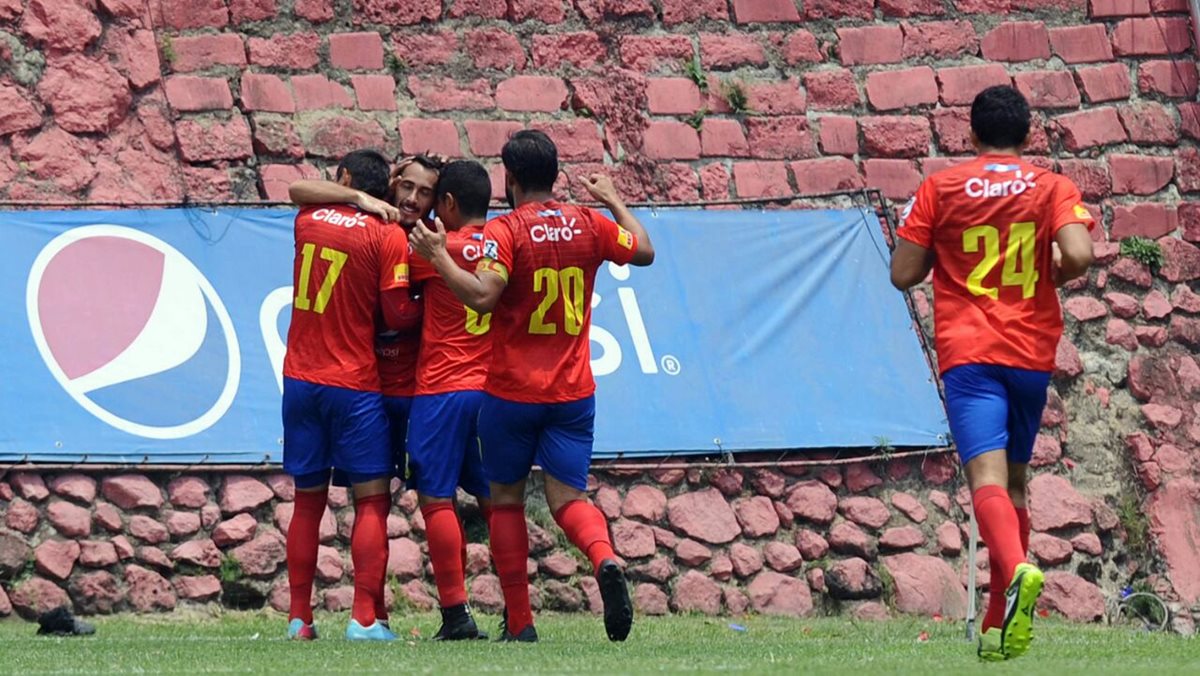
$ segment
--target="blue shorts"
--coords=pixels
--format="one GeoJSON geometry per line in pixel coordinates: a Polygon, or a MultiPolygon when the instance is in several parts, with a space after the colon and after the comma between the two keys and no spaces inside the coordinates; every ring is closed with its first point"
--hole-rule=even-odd
{"type": "Polygon", "coordinates": [[[557,480],[580,491],[586,490],[594,439],[595,396],[571,402],[548,404],[536,404],[512,402],[486,394],[479,413],[479,435],[485,474],[489,481],[500,484],[514,484],[526,478],[535,463],[557,480]]]}
{"type": "Polygon", "coordinates": [[[313,488],[328,480],[330,468],[336,468],[346,473],[353,484],[391,475],[393,465],[388,423],[381,394],[310,383],[285,377],[282,402],[284,436],[283,469],[294,477],[297,488],[313,488]]]}
{"type": "Polygon", "coordinates": [[[979,455],[989,451],[1005,449],[1009,464],[1026,464],[1030,462],[1034,444],[1046,402],[1051,373],[987,364],[968,364],[951,368],[942,375],[944,385],[949,425],[963,465],[979,455]]]}
{"type": "Polygon", "coordinates": [[[491,496],[484,474],[477,433],[479,412],[484,396],[481,391],[459,391],[439,394],[418,396],[414,398],[411,413],[411,430],[408,441],[408,486],[427,496],[437,498],[453,498],[459,485],[470,495],[486,498],[491,496]]]}
{"type": "MultiPolygon", "coordinates": [[[[390,475],[403,479],[405,475],[406,457],[406,438],[408,433],[410,414],[413,397],[383,396],[384,409],[388,420],[393,469],[390,475]]],[[[332,474],[332,484],[336,486],[349,486],[353,483],[346,473],[335,469],[332,474]]]]}

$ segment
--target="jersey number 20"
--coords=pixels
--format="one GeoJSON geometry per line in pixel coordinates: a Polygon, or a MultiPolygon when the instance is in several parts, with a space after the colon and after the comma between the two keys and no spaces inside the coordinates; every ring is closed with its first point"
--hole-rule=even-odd
{"type": "Polygon", "coordinates": [[[535,271],[533,279],[535,293],[544,293],[542,300],[530,318],[528,333],[538,335],[556,335],[559,325],[553,321],[547,321],[547,316],[557,303],[560,295],[563,299],[563,323],[565,332],[569,335],[576,336],[581,335],[585,313],[585,304],[584,273],[580,267],[568,267],[561,270],[550,268],[540,268],[535,271]]]}
{"type": "Polygon", "coordinates": [[[301,249],[302,260],[294,306],[298,310],[306,311],[311,310],[319,314],[323,314],[329,302],[335,284],[349,257],[347,253],[326,247],[321,248],[320,257],[330,263],[329,267],[318,291],[314,303],[309,297],[309,283],[316,246],[312,243],[306,243],[301,249]]]}
{"type": "Polygon", "coordinates": [[[993,226],[983,225],[970,228],[963,232],[963,252],[968,253],[979,253],[982,245],[983,258],[968,276],[966,284],[969,291],[976,296],[985,295],[994,300],[999,298],[999,289],[985,286],[985,280],[1000,261],[1002,245],[1004,250],[1001,282],[1002,286],[1019,286],[1022,290],[1022,298],[1027,299],[1034,297],[1039,276],[1036,266],[1036,224],[1032,222],[1018,222],[1010,225],[1003,243],[1000,231],[993,226]]]}

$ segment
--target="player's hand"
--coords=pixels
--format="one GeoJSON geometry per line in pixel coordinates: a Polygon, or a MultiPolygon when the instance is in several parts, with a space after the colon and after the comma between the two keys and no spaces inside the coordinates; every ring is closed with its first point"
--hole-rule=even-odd
{"type": "Polygon", "coordinates": [[[1057,287],[1061,284],[1062,274],[1061,276],[1062,258],[1063,260],[1061,249],[1056,242],[1052,242],[1052,264],[1051,268],[1053,284],[1057,287]]]}
{"type": "Polygon", "coordinates": [[[399,209],[382,200],[378,199],[360,191],[357,196],[356,205],[359,209],[378,216],[386,222],[399,222],[400,214],[399,209]]]}
{"type": "Polygon", "coordinates": [[[439,254],[445,252],[446,242],[446,230],[440,218],[435,218],[434,223],[435,230],[431,230],[423,221],[419,221],[412,229],[409,236],[414,252],[432,262],[439,254]]]}
{"type": "Polygon", "coordinates": [[[597,173],[582,179],[584,186],[592,197],[598,201],[608,206],[621,203],[621,199],[612,180],[609,176],[597,173]]]}

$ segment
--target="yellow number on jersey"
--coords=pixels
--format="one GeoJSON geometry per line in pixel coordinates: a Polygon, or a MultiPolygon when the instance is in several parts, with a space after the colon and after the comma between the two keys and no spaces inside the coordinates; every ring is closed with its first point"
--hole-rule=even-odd
{"type": "MultiPolygon", "coordinates": [[[[1006,239],[1001,280],[1002,286],[1018,286],[1022,288],[1022,297],[1026,299],[1034,296],[1039,275],[1036,268],[1036,224],[1032,222],[1011,223],[1006,239]]],[[[1001,234],[997,228],[987,225],[971,227],[963,232],[963,252],[968,253],[979,253],[982,247],[983,257],[968,276],[966,283],[968,290],[975,296],[987,296],[994,300],[998,299],[999,288],[985,286],[983,282],[1001,260],[1001,234]]]]}
{"type": "Polygon", "coordinates": [[[493,313],[487,313],[482,315],[468,306],[464,306],[466,313],[466,322],[465,329],[469,335],[485,335],[490,329],[490,321],[493,313]]]}
{"type": "Polygon", "coordinates": [[[313,260],[316,249],[314,243],[307,243],[301,249],[302,260],[298,283],[298,287],[294,303],[295,308],[304,311],[312,310],[319,314],[323,314],[330,300],[335,285],[343,268],[348,260],[348,253],[326,247],[321,248],[320,257],[331,264],[318,290],[314,304],[309,297],[309,280],[311,276],[313,260]]]}
{"type": "Polygon", "coordinates": [[[558,327],[556,322],[546,322],[546,316],[555,305],[561,293],[564,297],[564,329],[568,335],[576,336],[581,335],[586,311],[583,269],[576,267],[569,267],[561,270],[550,268],[540,268],[534,272],[534,292],[546,294],[530,318],[528,333],[538,335],[553,335],[557,333],[558,327]]]}

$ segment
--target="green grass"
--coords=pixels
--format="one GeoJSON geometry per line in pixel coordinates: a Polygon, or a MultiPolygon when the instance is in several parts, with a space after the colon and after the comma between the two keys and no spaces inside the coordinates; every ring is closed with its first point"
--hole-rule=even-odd
{"type": "MultiPolygon", "coordinates": [[[[629,642],[614,645],[605,640],[600,619],[588,616],[542,614],[538,624],[543,641],[537,645],[500,645],[483,642],[444,644],[424,640],[438,629],[435,615],[396,617],[393,622],[404,639],[394,644],[351,644],[340,637],[346,616],[317,616],[326,637],[312,644],[289,643],[282,638],[285,628],[281,616],[258,613],[230,613],[219,619],[199,615],[99,619],[96,637],[67,639],[34,637],[34,625],[17,621],[0,622],[0,673],[310,673],[335,671],[340,673],[395,672],[462,673],[482,671],[536,673],[595,672],[612,673],[741,671],[755,673],[990,673],[1033,674],[1193,673],[1200,656],[1200,640],[1097,626],[1080,626],[1051,621],[1039,622],[1037,639],[1028,656],[1010,663],[980,664],[962,637],[962,625],[910,619],[878,623],[856,623],[840,619],[795,620],[756,617],[734,620],[746,631],[731,629],[729,620],[695,617],[639,618],[629,642]],[[917,640],[921,632],[929,632],[927,641],[917,640]]],[[[481,618],[488,629],[495,629],[496,617],[481,618]]]]}

